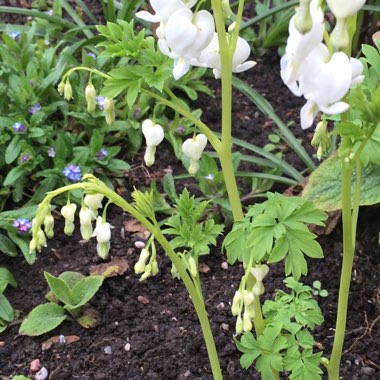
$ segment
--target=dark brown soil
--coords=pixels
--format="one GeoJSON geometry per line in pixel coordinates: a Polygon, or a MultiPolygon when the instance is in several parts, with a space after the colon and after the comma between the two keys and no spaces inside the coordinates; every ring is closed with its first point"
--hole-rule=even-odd
{"type": "MultiPolygon", "coordinates": [[[[114,379],[125,380],[159,379],[164,380],[210,380],[212,376],[203,339],[194,309],[183,285],[171,277],[169,260],[159,251],[160,274],[141,283],[131,269],[124,275],[106,279],[100,290],[90,303],[99,313],[99,325],[93,329],[85,329],[69,319],[52,332],[36,338],[18,335],[19,323],[33,307],[44,302],[48,289],[42,271],[47,271],[55,275],[68,270],[89,274],[90,266],[101,262],[97,255],[94,241],[82,244],[78,232],[71,238],[64,236],[60,222],[56,229],[56,236],[40,254],[35,265],[29,266],[22,257],[14,258],[0,256],[0,266],[5,266],[13,273],[18,283],[18,288],[7,290],[6,295],[21,317],[0,336],[0,379],[9,379],[16,374],[32,375],[29,371],[30,362],[37,357],[49,372],[49,378],[55,380],[71,379],[90,380],[114,379]],[[42,351],[42,343],[51,337],[59,335],[80,337],[78,341],[70,344],[56,344],[42,351]]],[[[348,315],[348,321],[341,375],[344,380],[365,379],[378,379],[380,375],[379,343],[380,339],[380,287],[378,277],[380,271],[379,252],[379,206],[361,208],[356,252],[348,315]]],[[[211,270],[201,274],[204,294],[224,376],[228,380],[260,379],[254,368],[244,372],[239,365],[239,356],[232,339],[235,322],[230,310],[230,303],[243,271],[240,265],[223,269],[226,259],[218,248],[202,261],[211,270]]],[[[332,346],[342,250],[341,227],[339,223],[331,235],[319,237],[325,253],[325,259],[309,261],[309,276],[303,280],[309,284],[318,279],[329,293],[328,297],[319,299],[326,323],[315,331],[315,339],[328,357],[332,346]]],[[[312,133],[301,131],[298,120],[299,99],[292,96],[282,84],[279,78],[278,58],[274,55],[263,58],[253,70],[241,76],[268,99],[284,121],[297,120],[291,130],[301,138],[307,148],[312,133]]],[[[258,112],[247,99],[234,93],[234,136],[262,146],[267,142],[267,135],[273,132],[273,123],[258,112]]],[[[126,259],[132,269],[140,251],[133,246],[136,237],[124,231],[124,223],[129,217],[116,208],[111,208],[108,220],[114,227],[111,245],[110,258],[118,257],[126,259]]],[[[198,105],[204,108],[204,119],[214,129],[219,128],[219,90],[215,81],[210,81],[217,96],[212,100],[201,97],[198,105]]],[[[172,168],[176,174],[182,170],[174,158],[161,149],[158,154],[157,164],[149,173],[159,179],[166,168],[172,168]]],[[[266,297],[270,298],[276,288],[282,287],[283,271],[282,266],[272,266],[266,284],[266,297]]],[[[128,189],[147,179],[144,171],[135,170],[133,175],[127,176],[124,185],[128,189]]],[[[304,168],[299,159],[288,151],[287,160],[299,168],[304,168]]],[[[137,166],[141,157],[135,158],[137,166]]],[[[285,190],[280,186],[276,190],[285,190]]]]}

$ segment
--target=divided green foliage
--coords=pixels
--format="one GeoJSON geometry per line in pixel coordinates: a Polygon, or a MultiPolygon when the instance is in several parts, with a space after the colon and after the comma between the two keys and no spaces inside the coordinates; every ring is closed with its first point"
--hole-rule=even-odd
{"type": "Polygon", "coordinates": [[[271,263],[285,260],[285,271],[286,275],[292,274],[297,280],[307,273],[307,263],[303,255],[315,258],[323,258],[323,253],[319,243],[315,240],[316,235],[309,230],[308,224],[322,225],[327,216],[325,212],[317,209],[310,201],[297,197],[286,197],[280,194],[268,193],[268,200],[250,207],[244,219],[234,224],[232,231],[226,236],[223,245],[227,253],[228,261],[232,264],[237,260],[248,263],[252,257],[254,261],[258,263],[264,261],[271,263]]]}
{"type": "Polygon", "coordinates": [[[203,220],[209,202],[205,201],[201,202],[189,193],[186,187],[177,200],[175,205],[176,211],[173,216],[169,218],[165,225],[169,227],[163,230],[163,234],[170,234],[176,236],[170,242],[174,249],[181,247],[196,257],[208,254],[210,250],[209,245],[215,245],[217,236],[223,231],[223,226],[215,223],[213,219],[209,219],[203,220]]]}
{"type": "MultiPolygon", "coordinates": [[[[56,277],[44,271],[45,278],[53,294],[57,300],[63,303],[63,306],[57,304],[52,302],[40,305],[33,309],[21,324],[19,331],[20,334],[31,336],[38,336],[52,330],[62,323],[66,318],[66,310],[77,320],[80,315],[82,307],[96,294],[104,280],[104,276],[90,276],[86,277],[80,273],[68,271],[63,273],[56,277]]],[[[92,319],[85,327],[91,327],[92,319]]]]}
{"type": "Polygon", "coordinates": [[[291,294],[278,290],[274,301],[267,300],[264,304],[263,309],[264,316],[267,323],[262,334],[256,340],[250,332],[243,335],[240,342],[235,340],[237,347],[243,354],[240,361],[243,368],[249,368],[256,359],[256,367],[261,374],[262,379],[275,380],[274,371],[280,372],[285,371],[290,372],[289,379],[296,380],[320,380],[322,371],[319,367],[321,362],[322,352],[314,353],[313,348],[316,342],[310,332],[317,325],[322,324],[324,320],[318,305],[312,298],[312,289],[298,282],[291,276],[284,281],[287,287],[291,289],[291,294]]]}
{"type": "Polygon", "coordinates": [[[318,304],[312,297],[313,295],[313,289],[310,287],[298,282],[293,277],[289,277],[284,280],[285,286],[291,289],[291,293],[287,293],[281,290],[276,290],[276,296],[274,301],[268,300],[263,304],[263,313],[265,317],[273,321],[282,321],[284,329],[295,334],[301,329],[305,327],[311,330],[323,323],[324,319],[318,304]]]}

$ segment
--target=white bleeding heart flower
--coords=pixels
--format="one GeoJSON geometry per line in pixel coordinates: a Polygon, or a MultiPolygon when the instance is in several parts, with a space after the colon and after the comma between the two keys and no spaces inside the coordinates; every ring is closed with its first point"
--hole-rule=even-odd
{"type": "Polygon", "coordinates": [[[353,15],[359,11],[364,4],[366,0],[327,0],[327,3],[330,9],[336,18],[345,18],[350,16],[353,15]]]}
{"type": "MultiPolygon", "coordinates": [[[[199,58],[191,63],[195,66],[200,66],[212,68],[214,75],[216,79],[220,78],[221,72],[221,61],[220,57],[218,37],[217,33],[215,33],[210,43],[202,52],[199,58]]],[[[253,61],[247,61],[250,54],[251,50],[247,41],[243,38],[239,36],[237,42],[236,48],[233,56],[232,69],[233,73],[239,73],[247,70],[251,68],[257,64],[253,61]]]]}
{"type": "Polygon", "coordinates": [[[97,246],[97,251],[99,256],[104,259],[107,258],[110,247],[111,229],[112,228],[113,228],[109,223],[105,222],[101,216],[98,216],[96,223],[96,227],[92,234],[92,237],[96,237],[98,243],[97,246]]]}
{"type": "Polygon", "coordinates": [[[158,23],[166,22],[173,13],[177,10],[183,8],[191,8],[198,0],[181,1],[183,0],[150,0],[150,4],[152,8],[155,12],[155,14],[152,14],[146,11],[140,11],[135,14],[139,18],[149,22],[158,23]]]}
{"type": "Polygon", "coordinates": [[[161,125],[155,124],[152,120],[146,119],[142,124],[142,131],[146,141],[147,148],[144,156],[144,160],[147,166],[152,166],[155,161],[155,155],[156,147],[163,141],[164,137],[164,131],[161,125]]]}
{"type": "Polygon", "coordinates": [[[175,79],[178,79],[187,73],[190,67],[190,60],[196,60],[201,54],[202,50],[206,48],[213,38],[215,30],[215,25],[213,16],[207,10],[202,10],[194,14],[189,8],[181,8],[173,13],[168,20],[165,27],[165,38],[160,38],[158,42],[159,47],[162,52],[174,60],[173,75],[175,79]]]}
{"type": "Polygon", "coordinates": [[[75,228],[74,222],[75,214],[77,207],[73,202],[62,207],[61,212],[62,215],[65,219],[64,233],[69,236],[72,234],[75,228]]]}
{"type": "Polygon", "coordinates": [[[188,170],[191,175],[195,175],[199,168],[199,160],[207,144],[207,137],[203,134],[198,134],[197,136],[188,139],[184,142],[182,146],[182,150],[185,155],[186,156],[191,159],[191,162],[188,170]]]}
{"type": "Polygon", "coordinates": [[[297,80],[303,63],[305,59],[312,50],[322,42],[324,30],[324,15],[322,11],[318,6],[318,0],[313,0],[310,4],[310,12],[312,20],[312,27],[310,31],[303,34],[299,32],[295,25],[295,16],[292,17],[289,24],[289,35],[286,48],[285,53],[281,60],[281,76],[283,81],[295,95],[298,95],[296,81],[297,80]]]}
{"type": "MultiPolygon", "coordinates": [[[[352,64],[350,59],[342,52],[335,52],[327,62],[329,54],[327,47],[323,44],[321,44],[312,51],[304,62],[299,80],[299,91],[308,100],[301,110],[301,126],[304,130],[312,125],[316,113],[320,110],[325,113],[330,115],[343,113],[350,107],[346,102],[340,101],[347,92],[350,87],[352,82],[358,80],[359,75],[355,72],[355,78],[353,78],[352,64]]],[[[355,60],[353,64],[356,68],[357,63],[355,60]]]]}
{"type": "Polygon", "coordinates": [[[95,220],[98,215],[98,211],[97,210],[102,207],[102,201],[104,197],[104,195],[100,194],[86,194],[84,198],[84,203],[91,211],[92,215],[92,219],[95,220]]]}
{"type": "Polygon", "coordinates": [[[87,206],[82,206],[82,207],[79,213],[80,224],[80,228],[81,234],[83,239],[87,241],[90,240],[93,231],[92,227],[93,213],[90,208],[85,207],[87,206]]]}

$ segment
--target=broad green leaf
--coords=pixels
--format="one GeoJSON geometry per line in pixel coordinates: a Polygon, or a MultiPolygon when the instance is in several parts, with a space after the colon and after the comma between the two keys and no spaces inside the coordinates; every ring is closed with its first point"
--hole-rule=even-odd
{"type": "Polygon", "coordinates": [[[3,290],[4,292],[5,287],[1,292],[1,289],[3,285],[7,286],[8,284],[14,287],[17,287],[17,283],[14,277],[11,272],[7,269],[2,267],[0,267],[0,294],[3,290]]]}
{"type": "Polygon", "coordinates": [[[7,322],[11,322],[14,318],[14,314],[13,309],[11,305],[7,299],[3,294],[0,294],[0,321],[1,319],[7,322]]]}
{"type": "Polygon", "coordinates": [[[21,177],[22,177],[26,174],[26,170],[24,166],[16,166],[8,173],[4,181],[3,186],[7,186],[11,185],[15,186],[15,182],[21,177]]]}
{"type": "Polygon", "coordinates": [[[55,277],[48,273],[49,272],[44,272],[44,275],[47,282],[51,290],[55,295],[58,299],[66,305],[73,305],[75,304],[74,297],[71,290],[64,280],[60,279],[62,278],[55,277]]]}
{"type": "Polygon", "coordinates": [[[2,252],[10,256],[16,256],[17,254],[17,249],[15,245],[12,241],[11,239],[4,235],[0,234],[0,252],[2,252]]]}
{"type": "MultiPolygon", "coordinates": [[[[302,195],[305,198],[312,201],[316,207],[325,211],[332,211],[341,209],[341,159],[337,156],[333,156],[322,163],[311,175],[302,195]]],[[[363,170],[361,185],[361,190],[360,205],[372,205],[380,202],[380,165],[376,165],[369,163],[363,170]]],[[[354,191],[356,177],[355,171],[352,180],[352,191],[354,191]]]]}
{"type": "Polygon", "coordinates": [[[66,318],[65,314],[65,310],[60,306],[54,303],[47,303],[38,306],[31,311],[27,317],[22,323],[19,330],[19,334],[23,335],[32,336],[38,336],[52,330],[62,323],[66,318]]]}
{"type": "Polygon", "coordinates": [[[22,145],[20,143],[20,139],[21,139],[20,135],[15,135],[8,146],[7,147],[5,153],[5,161],[8,165],[9,164],[16,160],[20,153],[22,149],[22,145]]]}
{"type": "Polygon", "coordinates": [[[86,304],[96,293],[102,284],[104,279],[104,276],[89,276],[84,278],[73,287],[72,292],[73,298],[75,302],[71,304],[73,307],[77,308],[86,304]]]}

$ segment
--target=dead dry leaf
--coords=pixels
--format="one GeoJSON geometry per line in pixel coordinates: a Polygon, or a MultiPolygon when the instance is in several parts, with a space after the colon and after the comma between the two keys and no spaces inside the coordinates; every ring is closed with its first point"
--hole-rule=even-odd
{"type": "Polygon", "coordinates": [[[53,344],[71,344],[80,340],[80,337],[75,335],[68,336],[64,336],[60,335],[61,336],[54,336],[43,342],[42,343],[42,351],[48,350],[53,344]]]}
{"type": "Polygon", "coordinates": [[[97,265],[94,265],[90,267],[90,274],[93,275],[100,275],[107,278],[109,277],[113,277],[122,275],[127,272],[128,268],[129,270],[129,265],[127,260],[122,258],[113,258],[110,262],[97,265]]]}
{"type": "Polygon", "coordinates": [[[150,232],[140,223],[136,220],[135,219],[131,219],[123,222],[126,231],[132,233],[132,234],[137,236],[144,240],[148,239],[150,235],[150,232]]]}

